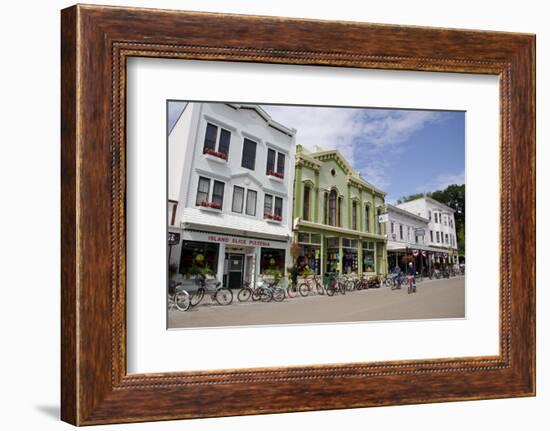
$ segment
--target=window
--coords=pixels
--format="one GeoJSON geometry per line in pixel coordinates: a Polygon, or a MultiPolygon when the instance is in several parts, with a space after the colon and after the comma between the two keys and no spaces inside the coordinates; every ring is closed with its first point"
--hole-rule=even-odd
{"type": "Polygon", "coordinates": [[[255,216],[256,214],[256,206],[257,192],[251,189],[247,190],[246,209],[246,214],[248,215],[255,216]]]}
{"type": "Polygon", "coordinates": [[[214,184],[212,196],[212,203],[216,205],[219,209],[222,209],[223,204],[224,188],[225,184],[222,182],[218,181],[214,181],[214,184]]]}
{"type": "Polygon", "coordinates": [[[268,148],[267,157],[266,175],[269,175],[269,173],[275,171],[275,169],[276,151],[272,149],[268,148]]]}
{"type": "Polygon", "coordinates": [[[323,220],[324,224],[328,224],[328,212],[329,214],[328,207],[328,193],[326,192],[325,191],[324,196],[323,213],[324,217],[323,220]]]}
{"type": "Polygon", "coordinates": [[[244,188],[238,186],[234,186],[233,196],[232,209],[233,212],[242,213],[243,209],[244,199],[244,188]]]}
{"type": "Polygon", "coordinates": [[[340,196],[338,199],[337,218],[337,226],[341,227],[342,225],[342,206],[343,198],[340,196]]]}
{"type": "Polygon", "coordinates": [[[365,208],[365,230],[366,232],[370,232],[370,209],[369,205],[366,205],[365,208]]]}
{"type": "Polygon", "coordinates": [[[229,152],[229,148],[231,133],[225,129],[221,129],[220,134],[220,139],[218,149],[219,152],[227,155],[229,152]]]}
{"type": "Polygon", "coordinates": [[[400,240],[403,240],[403,225],[400,225],[399,228],[399,232],[400,240]]]}
{"type": "Polygon", "coordinates": [[[205,138],[204,142],[203,153],[207,153],[226,160],[228,156],[231,134],[229,131],[221,128],[218,135],[218,127],[210,123],[207,123],[205,138]]]}
{"type": "Polygon", "coordinates": [[[430,230],[430,240],[433,244],[434,241],[433,232],[434,231],[430,230]]]}
{"type": "Polygon", "coordinates": [[[207,123],[207,125],[204,144],[204,150],[209,149],[214,150],[216,149],[216,145],[218,129],[217,126],[214,125],[210,123],[207,123]]]}
{"type": "Polygon", "coordinates": [[[392,234],[395,233],[395,228],[394,230],[395,225],[394,227],[394,222],[391,222],[391,232],[392,234]]]}
{"type": "Polygon", "coordinates": [[[243,143],[243,147],[242,160],[241,166],[248,169],[253,170],[255,169],[256,146],[256,142],[245,138],[243,143]]]}
{"type": "Polygon", "coordinates": [[[282,215],[283,199],[280,197],[274,197],[270,194],[266,194],[264,200],[264,218],[278,221],[282,221],[282,215]]]}
{"type": "Polygon", "coordinates": [[[357,203],[358,202],[354,201],[352,203],[352,229],[357,230],[357,203]]]}
{"type": "Polygon", "coordinates": [[[449,242],[449,235],[447,234],[445,234],[445,243],[448,244],[449,242]]]}
{"type": "Polygon", "coordinates": [[[275,204],[274,211],[274,215],[280,217],[282,220],[282,215],[283,199],[280,197],[275,197],[275,204]]]}
{"type": "Polygon", "coordinates": [[[453,220],[451,219],[450,218],[449,223],[451,228],[454,228],[453,224],[453,220]]]}
{"type": "Polygon", "coordinates": [[[277,162],[277,173],[282,174],[284,177],[285,165],[285,155],[282,153],[278,153],[277,162]]]}
{"type": "Polygon", "coordinates": [[[328,224],[332,226],[335,226],[337,221],[336,219],[337,207],[337,194],[335,190],[331,190],[329,194],[328,203],[328,224]]]}
{"type": "Polygon", "coordinates": [[[407,230],[408,241],[412,242],[411,239],[412,239],[411,232],[411,227],[409,226],[408,225],[407,230]]]}
{"type": "Polygon", "coordinates": [[[432,212],[430,211],[428,211],[429,221],[433,220],[432,219],[432,212]]]}
{"type": "Polygon", "coordinates": [[[439,243],[440,243],[440,234],[437,230],[436,235],[436,242],[439,243]]]}
{"type": "Polygon", "coordinates": [[[438,213],[434,212],[434,219],[435,223],[438,223],[438,213]]]}
{"type": "Polygon", "coordinates": [[[303,208],[303,214],[302,216],[303,220],[308,221],[310,220],[310,190],[311,190],[310,186],[306,184],[304,187],[303,208]]]}
{"type": "Polygon", "coordinates": [[[198,189],[197,194],[196,205],[204,207],[208,207],[218,209],[222,209],[223,203],[224,189],[225,183],[215,180],[214,182],[212,195],[210,200],[210,184],[211,180],[205,177],[199,177],[198,189]]]}
{"type": "Polygon", "coordinates": [[[268,194],[266,194],[264,200],[264,217],[267,215],[271,215],[273,211],[273,196],[268,194]]]}
{"type": "Polygon", "coordinates": [[[379,222],[380,218],[379,218],[381,214],[381,210],[379,207],[377,210],[377,221],[376,219],[377,227],[377,232],[379,235],[382,234],[382,223],[379,222]]]}
{"type": "Polygon", "coordinates": [[[285,163],[285,155],[280,152],[276,152],[275,150],[268,148],[266,174],[282,178],[284,177],[285,163]]]}
{"type": "Polygon", "coordinates": [[[197,194],[196,205],[202,205],[204,201],[205,202],[208,202],[209,198],[210,183],[210,179],[203,177],[199,177],[198,189],[197,194]]]}

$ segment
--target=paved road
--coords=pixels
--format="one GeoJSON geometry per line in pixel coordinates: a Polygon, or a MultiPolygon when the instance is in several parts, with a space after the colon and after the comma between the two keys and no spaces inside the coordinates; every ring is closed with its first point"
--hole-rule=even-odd
{"type": "Polygon", "coordinates": [[[463,318],[465,314],[465,284],[464,277],[455,277],[450,279],[438,280],[427,280],[419,284],[416,294],[407,294],[407,289],[393,290],[386,288],[349,292],[345,295],[325,296],[312,296],[305,298],[286,299],[279,303],[273,302],[267,303],[251,302],[243,303],[235,302],[229,306],[209,305],[200,305],[186,312],[181,312],[175,309],[169,313],[169,328],[184,328],[278,324],[289,324],[331,322],[346,322],[388,320],[447,318],[463,318]]]}

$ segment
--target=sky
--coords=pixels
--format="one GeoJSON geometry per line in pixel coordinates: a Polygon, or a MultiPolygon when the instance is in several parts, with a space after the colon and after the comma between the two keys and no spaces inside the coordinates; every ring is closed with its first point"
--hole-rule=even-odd
{"type": "MultiPolygon", "coordinates": [[[[451,184],[464,184],[465,166],[465,113],[461,111],[445,111],[320,107],[280,105],[260,105],[276,121],[286,126],[297,130],[296,143],[310,149],[338,149],[360,175],[375,186],[387,193],[386,202],[393,203],[401,197],[415,193],[441,190],[451,184]]],[[[171,102],[169,110],[169,131],[185,104],[171,102]]]]}

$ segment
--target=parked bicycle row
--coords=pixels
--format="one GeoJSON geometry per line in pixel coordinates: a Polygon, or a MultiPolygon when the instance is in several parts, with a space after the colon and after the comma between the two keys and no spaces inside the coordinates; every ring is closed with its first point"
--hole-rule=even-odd
{"type": "MultiPolygon", "coordinates": [[[[195,277],[194,286],[179,284],[171,285],[169,290],[168,303],[170,309],[175,308],[181,311],[186,311],[201,304],[206,303],[205,298],[210,298],[209,303],[225,306],[234,302],[272,302],[281,302],[287,298],[306,297],[314,295],[325,295],[329,297],[350,292],[383,287],[388,287],[395,290],[407,287],[409,293],[416,293],[416,283],[425,280],[424,275],[419,273],[406,274],[397,269],[386,276],[367,276],[327,274],[322,281],[320,276],[312,275],[298,279],[296,283],[292,283],[285,276],[277,281],[272,278],[260,278],[255,285],[247,282],[238,290],[223,287],[220,281],[200,275],[195,277]]],[[[460,274],[454,272],[437,270],[428,276],[429,279],[449,278],[460,274]]]]}

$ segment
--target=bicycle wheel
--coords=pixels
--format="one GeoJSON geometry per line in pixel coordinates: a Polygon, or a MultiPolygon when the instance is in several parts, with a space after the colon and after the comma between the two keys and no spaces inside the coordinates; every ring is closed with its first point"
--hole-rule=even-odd
{"type": "Polygon", "coordinates": [[[245,302],[249,300],[253,294],[253,292],[251,288],[246,287],[240,289],[237,295],[238,300],[241,302],[245,302]]]}
{"type": "Polygon", "coordinates": [[[295,298],[298,294],[298,287],[295,285],[292,284],[288,286],[286,292],[288,297],[291,298],[295,298]]]}
{"type": "Polygon", "coordinates": [[[307,297],[309,294],[309,285],[305,283],[303,283],[299,286],[298,290],[301,296],[303,297],[307,297]]]}
{"type": "Polygon", "coordinates": [[[345,290],[349,291],[353,291],[355,288],[355,283],[351,280],[347,280],[345,283],[345,290]]]}
{"type": "Polygon", "coordinates": [[[190,299],[190,305],[192,306],[196,306],[201,302],[203,298],[205,293],[205,289],[201,287],[197,290],[195,292],[189,293],[190,299]]]}
{"type": "Polygon", "coordinates": [[[180,311],[187,311],[190,307],[191,305],[190,300],[190,296],[187,291],[183,290],[175,294],[174,301],[176,308],[180,311]]]}
{"type": "Polygon", "coordinates": [[[317,282],[316,281],[316,286],[315,286],[317,294],[320,295],[324,295],[324,289],[321,283],[317,282]]]}
{"type": "Polygon", "coordinates": [[[285,292],[283,289],[279,288],[275,288],[272,292],[273,300],[276,302],[280,302],[284,300],[285,296],[285,292]]]}
{"type": "Polygon", "coordinates": [[[260,301],[265,302],[270,302],[273,298],[273,294],[272,290],[264,287],[262,287],[258,289],[259,291],[259,297],[260,301]]]}
{"type": "Polygon", "coordinates": [[[334,286],[330,285],[326,288],[326,291],[327,295],[331,297],[334,296],[335,292],[334,286]]]}
{"type": "Polygon", "coordinates": [[[231,290],[227,288],[220,288],[216,291],[215,296],[215,298],[216,302],[220,305],[230,305],[233,299],[233,294],[231,290]]]}
{"type": "Polygon", "coordinates": [[[346,293],[346,288],[345,283],[340,282],[338,285],[338,288],[341,294],[345,295],[346,293]]]}

